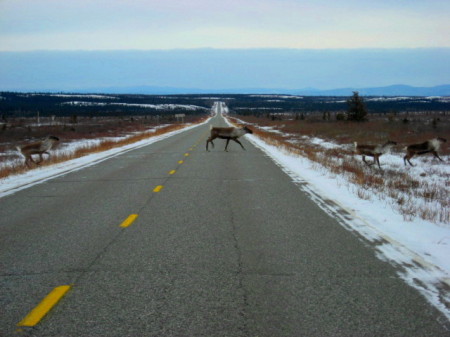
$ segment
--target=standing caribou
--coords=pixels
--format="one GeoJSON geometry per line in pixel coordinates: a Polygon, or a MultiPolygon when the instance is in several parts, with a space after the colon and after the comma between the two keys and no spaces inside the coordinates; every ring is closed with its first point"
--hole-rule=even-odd
{"type": "Polygon", "coordinates": [[[356,141],[354,144],[356,154],[358,154],[362,155],[362,160],[369,166],[375,164],[376,162],[381,170],[381,166],[379,161],[379,157],[388,151],[392,147],[396,145],[397,143],[393,141],[387,141],[385,144],[381,145],[366,145],[362,144],[358,145],[356,141]],[[365,160],[365,156],[370,156],[374,158],[374,159],[373,163],[369,163],[365,160]]]}
{"type": "Polygon", "coordinates": [[[25,156],[25,163],[29,168],[29,162],[32,162],[38,165],[43,161],[43,154],[47,154],[50,158],[50,154],[48,151],[53,147],[55,143],[59,141],[59,138],[54,136],[47,136],[44,140],[28,144],[22,146],[18,146],[17,149],[21,154],[25,156]],[[32,156],[37,154],[41,159],[37,162],[33,160],[32,156]]]}
{"type": "Polygon", "coordinates": [[[248,133],[253,134],[252,130],[245,126],[240,128],[232,127],[215,127],[211,126],[210,132],[210,136],[207,140],[206,145],[206,150],[209,151],[208,144],[211,143],[214,149],[213,140],[217,138],[225,139],[227,140],[225,148],[225,151],[229,151],[227,149],[230,139],[236,142],[241,146],[244,151],[245,149],[242,143],[237,139],[240,137],[248,133]]]}
{"type": "Polygon", "coordinates": [[[441,161],[443,161],[439,156],[437,152],[440,148],[441,144],[447,141],[445,138],[438,137],[418,144],[413,144],[406,147],[406,154],[403,159],[404,159],[404,165],[407,161],[411,166],[415,166],[409,160],[415,155],[420,155],[425,154],[430,152],[437,158],[441,161]]]}

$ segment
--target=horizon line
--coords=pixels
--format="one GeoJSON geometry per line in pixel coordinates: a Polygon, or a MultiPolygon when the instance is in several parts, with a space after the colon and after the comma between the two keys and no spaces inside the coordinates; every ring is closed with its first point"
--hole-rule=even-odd
{"type": "Polygon", "coordinates": [[[450,46],[428,47],[422,47],[356,47],[334,48],[305,48],[283,47],[249,47],[247,48],[243,47],[229,48],[205,47],[183,48],[174,48],[140,49],[136,48],[124,49],[40,49],[18,50],[0,50],[1,53],[18,53],[41,52],[131,52],[129,51],[138,52],[157,52],[180,51],[243,51],[241,50],[250,51],[295,51],[322,51],[369,50],[367,51],[376,50],[390,51],[393,50],[429,50],[450,49],[450,46]]]}
{"type": "Polygon", "coordinates": [[[191,90],[195,91],[200,90],[204,91],[211,90],[211,91],[204,93],[191,93],[194,94],[222,94],[215,91],[227,91],[226,94],[230,94],[232,90],[236,90],[235,94],[242,94],[237,91],[252,90],[267,90],[280,91],[284,90],[289,91],[305,90],[322,92],[344,90],[357,90],[380,89],[403,86],[414,89],[428,89],[445,86],[450,86],[450,82],[448,83],[426,86],[418,86],[400,83],[381,86],[371,86],[359,87],[355,86],[341,87],[337,87],[329,89],[322,89],[315,87],[301,87],[303,88],[295,87],[296,88],[280,87],[275,88],[267,87],[252,87],[230,88],[219,88],[211,89],[199,87],[188,87],[168,86],[146,85],[147,84],[124,86],[107,86],[95,88],[76,88],[59,90],[53,89],[42,89],[38,90],[34,89],[27,90],[21,89],[17,90],[11,89],[0,89],[0,92],[35,93],[52,93],[56,92],[67,93],[74,93],[88,90],[89,93],[93,93],[97,90],[125,89],[143,88],[156,89],[160,89],[191,90]],[[93,89],[94,91],[89,91],[89,90],[93,89]]]}

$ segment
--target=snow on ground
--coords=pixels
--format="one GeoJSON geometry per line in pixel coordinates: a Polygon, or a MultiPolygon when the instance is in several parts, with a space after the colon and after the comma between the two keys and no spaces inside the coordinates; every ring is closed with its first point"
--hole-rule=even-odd
{"type": "Polygon", "coordinates": [[[116,142],[129,138],[137,134],[148,133],[153,133],[162,128],[169,126],[171,124],[163,124],[150,128],[144,131],[133,132],[129,134],[123,136],[113,137],[102,137],[102,138],[78,140],[69,142],[65,142],[59,145],[54,151],[55,155],[61,154],[65,154],[69,155],[75,152],[77,149],[85,147],[93,147],[98,145],[103,142],[107,141],[111,141],[116,142]]]}
{"type": "Polygon", "coordinates": [[[49,96],[65,98],[84,98],[103,99],[118,99],[118,97],[109,96],[105,95],[101,95],[81,94],[54,94],[42,93],[44,94],[36,93],[27,93],[29,94],[25,94],[19,95],[23,97],[36,96],[49,96]]]}
{"type": "Polygon", "coordinates": [[[435,264],[450,273],[450,227],[438,225],[418,218],[411,221],[405,221],[402,216],[382,201],[377,199],[365,200],[359,198],[347,188],[348,183],[338,176],[330,174],[324,169],[320,169],[319,165],[305,158],[296,156],[282,151],[277,147],[267,144],[253,134],[245,136],[255,145],[260,148],[279,164],[295,174],[294,178],[309,182],[320,194],[336,201],[347,209],[368,221],[381,232],[397,241],[435,264]]]}
{"type": "Polygon", "coordinates": [[[315,145],[319,146],[326,149],[332,149],[341,147],[340,145],[333,142],[327,141],[323,139],[316,137],[306,137],[308,142],[315,145]]]}
{"type": "MultiPolygon", "coordinates": [[[[274,160],[292,179],[306,193],[325,211],[337,219],[340,224],[349,230],[357,232],[374,245],[378,257],[398,267],[399,275],[411,286],[415,288],[450,320],[450,295],[447,290],[450,285],[450,224],[437,225],[428,221],[417,219],[407,221],[383,200],[375,198],[368,200],[360,199],[343,178],[331,174],[317,164],[306,159],[286,152],[277,147],[269,145],[254,135],[244,136],[274,160]],[[341,210],[345,210],[343,216],[341,210]]],[[[86,156],[48,167],[41,167],[22,174],[0,180],[0,198],[33,185],[84,167],[92,165],[124,152],[145,146],[200,125],[197,124],[119,148],[86,156]]],[[[382,157],[382,165],[403,165],[398,156],[386,155],[382,157]]],[[[418,175],[426,171],[426,165],[417,160],[417,166],[411,169],[418,175]]],[[[328,146],[335,146],[316,138],[313,143],[328,146]]],[[[444,165],[444,169],[450,174],[450,169],[444,165]]]]}
{"type": "Polygon", "coordinates": [[[411,97],[372,97],[374,98],[368,97],[370,98],[366,98],[366,101],[399,101],[411,99],[411,97]]]}
{"type": "MultiPolygon", "coordinates": [[[[421,102],[428,103],[433,100],[439,101],[442,102],[448,102],[450,99],[449,97],[441,96],[430,96],[426,97],[420,96],[397,96],[393,97],[387,96],[380,96],[374,97],[368,96],[370,97],[365,98],[365,101],[382,102],[391,102],[409,100],[414,100],[417,102],[421,102]]],[[[328,100],[323,103],[345,103],[348,101],[338,98],[332,98],[328,100]]]]}
{"type": "MultiPolygon", "coordinates": [[[[85,156],[64,162],[49,166],[42,166],[22,174],[11,176],[0,180],[0,198],[31,186],[70,172],[76,170],[93,165],[109,158],[131,150],[146,146],[174,135],[207,123],[210,120],[208,119],[201,123],[188,126],[184,128],[146,139],[126,146],[114,148],[110,150],[85,156]]],[[[67,147],[64,151],[73,151],[81,146],[86,146],[90,145],[91,139],[86,141],[73,143],[67,147]]]]}
{"type": "MultiPolygon", "coordinates": [[[[391,263],[397,268],[399,276],[407,283],[418,290],[426,299],[446,316],[450,321],[450,294],[448,290],[450,286],[450,224],[436,224],[417,217],[408,222],[386,199],[374,197],[364,200],[357,196],[358,187],[349,185],[348,179],[332,173],[322,166],[304,157],[297,156],[278,147],[268,144],[255,135],[247,134],[245,137],[264,152],[282,169],[291,177],[294,183],[314,200],[322,209],[333,217],[338,219],[339,223],[350,231],[355,231],[373,245],[378,258],[391,263]]],[[[410,168],[415,177],[428,171],[429,176],[434,176],[430,170],[443,170],[436,180],[436,184],[445,184],[445,180],[450,176],[450,166],[438,163],[434,169],[426,159],[413,158],[417,167],[410,168]]],[[[386,154],[381,159],[383,165],[388,166],[404,167],[402,158],[397,155],[386,154]]],[[[312,137],[309,142],[329,149],[340,145],[312,137]]]]}
{"type": "Polygon", "coordinates": [[[265,107],[235,107],[234,110],[283,110],[283,108],[277,108],[269,107],[271,108],[265,107]]]}
{"type": "MultiPolygon", "coordinates": [[[[443,223],[437,224],[417,218],[405,220],[388,198],[369,197],[367,201],[357,196],[358,186],[351,186],[349,182],[342,177],[331,173],[319,164],[276,147],[269,145],[254,135],[246,135],[247,139],[263,150],[275,161],[287,169],[293,174],[295,179],[299,178],[312,184],[320,194],[339,201],[339,203],[359,216],[371,222],[376,228],[438,266],[443,270],[450,274],[450,224],[443,223]]],[[[421,157],[414,157],[412,160],[416,166],[407,168],[409,175],[427,180],[430,185],[435,184],[445,186],[450,176],[450,166],[431,158],[421,157]]],[[[396,154],[389,153],[380,158],[382,166],[401,170],[405,169],[402,157],[396,154]]],[[[325,149],[337,148],[343,146],[317,137],[304,137],[309,144],[317,145],[325,149]]],[[[271,127],[260,127],[261,129],[272,132],[281,133],[271,127]]],[[[445,162],[449,161],[448,157],[442,156],[445,162]]]]}
{"type": "MultiPolygon", "coordinates": [[[[82,148],[87,148],[94,147],[105,141],[110,141],[117,142],[131,137],[136,134],[145,133],[154,133],[159,129],[171,125],[169,124],[163,124],[156,126],[140,132],[133,132],[129,134],[123,136],[111,137],[105,137],[93,139],[83,139],[79,140],[67,141],[57,145],[56,148],[52,149],[52,153],[57,156],[71,155],[79,149],[82,148]]],[[[10,150],[0,154],[0,168],[8,167],[12,167],[16,166],[19,162],[23,162],[23,157],[16,149],[10,150]]]]}
{"type": "Polygon", "coordinates": [[[269,126],[265,126],[267,127],[260,127],[260,129],[263,129],[264,131],[280,134],[284,134],[281,131],[269,126]]]}
{"type": "Polygon", "coordinates": [[[171,104],[145,104],[123,103],[111,103],[99,102],[77,101],[70,101],[68,102],[61,103],[62,105],[83,106],[123,106],[134,107],[147,108],[159,110],[169,110],[182,109],[191,111],[200,110],[210,110],[204,107],[193,105],[171,104]]]}
{"type": "Polygon", "coordinates": [[[284,95],[279,95],[267,94],[264,94],[260,95],[248,95],[251,97],[269,98],[274,98],[291,99],[303,99],[303,97],[302,96],[284,95]]]}

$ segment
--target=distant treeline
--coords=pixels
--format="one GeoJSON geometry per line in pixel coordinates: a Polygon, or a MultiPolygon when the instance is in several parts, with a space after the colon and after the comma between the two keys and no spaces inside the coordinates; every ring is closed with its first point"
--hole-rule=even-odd
{"type": "MultiPolygon", "coordinates": [[[[333,96],[294,96],[272,95],[240,95],[227,102],[228,107],[238,113],[244,115],[251,115],[264,114],[269,112],[276,113],[312,113],[335,112],[346,112],[348,108],[347,100],[351,97],[333,96]]],[[[384,113],[425,112],[435,112],[450,111],[450,97],[379,97],[362,97],[369,113],[384,113]]]]}
{"type": "MultiPolygon", "coordinates": [[[[259,95],[202,94],[192,95],[130,95],[108,94],[67,94],[0,92],[0,117],[34,117],[38,113],[42,116],[114,116],[184,114],[208,114],[215,101],[225,101],[230,110],[243,115],[248,114],[255,115],[269,113],[318,113],[347,111],[347,97],[319,96],[259,95]],[[157,105],[157,108],[144,105],[157,105]]],[[[450,111],[450,97],[372,97],[368,96],[363,98],[369,113],[439,112],[450,111]]]]}
{"type": "Polygon", "coordinates": [[[83,94],[69,94],[65,93],[57,94],[31,93],[0,92],[0,117],[34,117],[38,113],[42,116],[57,116],[59,117],[76,115],[81,116],[120,116],[157,115],[178,114],[183,113],[187,115],[209,114],[214,101],[200,97],[187,96],[135,95],[83,94]],[[158,107],[151,107],[147,105],[152,105],[158,107]]]}

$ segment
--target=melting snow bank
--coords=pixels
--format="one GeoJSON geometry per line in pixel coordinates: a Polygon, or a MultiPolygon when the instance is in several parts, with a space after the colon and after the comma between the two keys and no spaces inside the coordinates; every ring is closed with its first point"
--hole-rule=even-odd
{"type": "Polygon", "coordinates": [[[68,173],[75,170],[81,169],[85,167],[90,166],[107,159],[125,152],[149,145],[177,134],[207,123],[208,123],[209,119],[201,123],[188,126],[184,128],[139,141],[135,143],[101,152],[88,155],[78,158],[53,165],[40,167],[22,174],[11,176],[4,179],[0,179],[0,198],[31,186],[68,173]]]}
{"type": "Polygon", "coordinates": [[[402,215],[398,214],[381,202],[362,200],[352,193],[338,177],[332,177],[317,169],[317,165],[305,158],[284,152],[274,146],[267,144],[255,135],[245,135],[246,138],[272,158],[277,165],[290,176],[295,184],[306,193],[326,212],[338,220],[340,224],[350,231],[355,232],[364,238],[376,251],[377,257],[394,265],[400,277],[426,297],[429,302],[437,308],[450,320],[450,228],[439,226],[424,220],[405,221],[402,215]]]}

